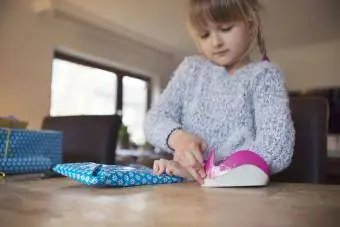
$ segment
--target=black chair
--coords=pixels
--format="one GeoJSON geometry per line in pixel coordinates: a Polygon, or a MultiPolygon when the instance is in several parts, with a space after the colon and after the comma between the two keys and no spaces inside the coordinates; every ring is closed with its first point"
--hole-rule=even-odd
{"type": "Polygon", "coordinates": [[[42,129],[49,130],[57,130],[63,132],[63,163],[72,162],[92,162],[104,164],[115,164],[116,148],[118,137],[119,129],[121,125],[121,117],[117,115],[107,115],[103,116],[81,116],[45,117],[42,125],[42,129]]]}
{"type": "Polygon", "coordinates": [[[272,181],[299,183],[316,183],[320,184],[326,182],[327,170],[327,136],[328,114],[328,103],[326,99],[314,97],[292,97],[290,101],[292,116],[296,132],[296,139],[295,143],[294,154],[291,165],[287,169],[282,172],[272,176],[272,181]]]}

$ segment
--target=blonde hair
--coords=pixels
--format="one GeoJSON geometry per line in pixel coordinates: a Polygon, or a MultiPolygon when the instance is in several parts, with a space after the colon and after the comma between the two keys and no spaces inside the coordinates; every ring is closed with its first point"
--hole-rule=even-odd
{"type": "Polygon", "coordinates": [[[251,44],[247,53],[250,52],[256,41],[258,45],[259,50],[263,57],[263,59],[267,60],[267,52],[264,39],[263,30],[259,14],[259,11],[263,9],[262,4],[257,0],[190,0],[189,7],[189,27],[192,34],[198,33],[207,29],[209,23],[223,23],[235,21],[243,21],[246,23],[252,22],[253,24],[252,28],[253,40],[251,40],[251,44]]]}

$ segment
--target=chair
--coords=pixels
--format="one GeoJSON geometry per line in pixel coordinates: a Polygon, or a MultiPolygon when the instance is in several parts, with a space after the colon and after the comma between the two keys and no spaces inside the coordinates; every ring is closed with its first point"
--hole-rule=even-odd
{"type": "Polygon", "coordinates": [[[63,132],[63,162],[94,162],[104,164],[115,164],[115,155],[119,129],[121,125],[121,117],[117,115],[106,115],[104,116],[81,116],[45,117],[43,121],[42,128],[46,130],[57,130],[63,132]]]}
{"type": "Polygon", "coordinates": [[[299,183],[325,183],[327,174],[327,147],[328,103],[326,99],[313,97],[292,97],[290,101],[292,113],[292,118],[295,126],[296,136],[294,154],[291,165],[287,169],[282,172],[272,176],[272,181],[290,182],[299,183]]]}

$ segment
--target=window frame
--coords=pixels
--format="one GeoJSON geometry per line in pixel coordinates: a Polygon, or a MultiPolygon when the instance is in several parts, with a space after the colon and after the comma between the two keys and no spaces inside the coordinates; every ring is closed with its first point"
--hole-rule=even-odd
{"type": "Polygon", "coordinates": [[[56,59],[67,61],[84,66],[95,68],[111,72],[117,75],[117,87],[115,88],[117,91],[116,110],[116,114],[120,114],[122,117],[123,111],[123,77],[125,76],[142,80],[146,82],[147,84],[147,105],[146,109],[149,110],[151,105],[152,88],[152,82],[150,78],[144,75],[135,73],[127,70],[124,70],[93,61],[89,60],[86,60],[80,57],[78,57],[58,51],[54,52],[53,60],[56,59]]]}

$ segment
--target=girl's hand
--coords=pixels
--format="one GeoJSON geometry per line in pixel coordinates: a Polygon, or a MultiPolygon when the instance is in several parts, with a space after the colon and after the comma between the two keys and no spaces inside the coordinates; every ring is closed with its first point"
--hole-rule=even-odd
{"type": "Polygon", "coordinates": [[[207,148],[207,144],[200,138],[196,136],[182,130],[175,130],[171,135],[169,139],[169,144],[175,151],[174,156],[174,160],[180,164],[191,174],[194,179],[200,183],[203,183],[203,178],[205,178],[206,174],[203,167],[203,159],[202,152],[207,148]]]}
{"type": "Polygon", "coordinates": [[[162,159],[154,161],[153,170],[155,174],[160,175],[164,173],[165,172],[170,176],[176,176],[181,177],[186,179],[190,179],[191,178],[191,174],[190,173],[186,171],[186,169],[177,162],[173,160],[169,160],[162,159]]]}

